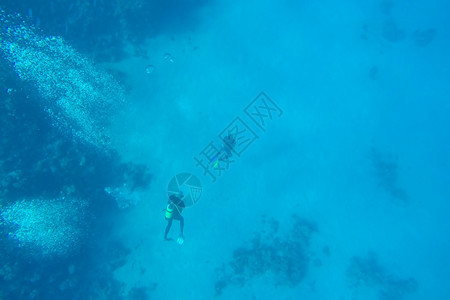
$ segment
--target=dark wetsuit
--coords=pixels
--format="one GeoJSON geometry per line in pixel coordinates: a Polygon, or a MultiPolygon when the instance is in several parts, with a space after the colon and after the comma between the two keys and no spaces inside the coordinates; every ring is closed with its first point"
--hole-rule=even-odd
{"type": "Polygon", "coordinates": [[[219,160],[223,160],[225,161],[229,159],[232,155],[232,150],[233,150],[236,143],[236,141],[235,137],[231,134],[229,134],[223,139],[224,143],[222,150],[224,152],[220,158],[219,156],[219,160]]]}
{"type": "Polygon", "coordinates": [[[228,134],[223,140],[224,143],[222,147],[210,159],[210,163],[211,163],[215,166],[213,167],[218,167],[218,161],[228,162],[229,164],[229,160],[232,156],[232,152],[236,143],[236,139],[235,138],[232,134],[228,134]]]}
{"type": "Polygon", "coordinates": [[[169,207],[173,210],[171,218],[165,218],[168,222],[165,231],[164,237],[167,241],[167,236],[169,232],[173,222],[173,219],[178,220],[180,223],[180,235],[183,236],[184,223],[184,219],[182,215],[181,216],[182,211],[185,207],[185,203],[179,198],[174,195],[171,195],[169,199],[169,207]]]}

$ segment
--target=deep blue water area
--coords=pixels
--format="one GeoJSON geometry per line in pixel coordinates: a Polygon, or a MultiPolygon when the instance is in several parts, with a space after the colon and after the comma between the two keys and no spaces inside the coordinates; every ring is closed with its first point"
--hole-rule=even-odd
{"type": "Polygon", "coordinates": [[[0,0],[0,299],[280,299],[284,300],[303,299],[450,299],[450,224],[449,179],[450,48],[449,3],[440,0],[424,1],[383,0],[331,2],[189,0],[88,0],[19,1],[0,0]]]}

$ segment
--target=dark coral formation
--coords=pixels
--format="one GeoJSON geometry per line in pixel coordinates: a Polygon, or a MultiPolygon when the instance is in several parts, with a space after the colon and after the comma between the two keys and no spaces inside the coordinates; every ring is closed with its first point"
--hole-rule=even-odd
{"type": "MultiPolygon", "coordinates": [[[[311,260],[314,255],[310,248],[310,241],[314,233],[318,231],[315,224],[299,217],[294,215],[294,223],[290,231],[284,234],[278,231],[279,223],[273,219],[265,218],[263,224],[261,232],[258,232],[249,245],[240,247],[233,251],[232,261],[218,269],[218,279],[215,285],[216,296],[220,296],[225,288],[231,284],[240,286],[246,284],[255,277],[267,274],[272,278],[274,285],[282,285],[290,287],[294,287],[301,283],[307,274],[311,260]]],[[[317,257],[315,261],[320,261],[317,257]]]]}
{"type": "Polygon", "coordinates": [[[146,166],[129,163],[121,163],[117,154],[113,152],[105,153],[87,145],[75,143],[70,135],[62,136],[60,131],[52,125],[48,117],[42,110],[39,104],[40,100],[38,95],[17,82],[8,82],[7,87],[2,88],[0,92],[5,104],[0,107],[1,120],[0,169],[2,176],[0,196],[10,199],[14,199],[37,195],[51,197],[58,196],[62,190],[68,193],[75,193],[83,197],[89,197],[103,190],[107,186],[117,186],[125,183],[133,189],[147,186],[151,178],[146,166]]]}
{"type": "MultiPolygon", "coordinates": [[[[105,188],[126,187],[131,192],[149,187],[151,176],[147,166],[122,162],[118,154],[112,150],[104,151],[74,138],[69,131],[58,128],[51,118],[44,111],[46,102],[30,84],[20,80],[4,57],[0,57],[0,128],[0,209],[12,206],[26,199],[82,199],[89,204],[89,213],[81,219],[74,213],[73,222],[83,223],[79,229],[83,231],[82,238],[76,248],[69,246],[63,256],[39,256],[40,252],[23,245],[14,235],[14,224],[1,224],[0,229],[0,298],[11,299],[120,299],[122,295],[122,287],[113,277],[113,271],[123,265],[129,252],[120,242],[108,240],[113,223],[119,212],[115,200],[105,192],[105,188]]],[[[2,6],[11,12],[21,12],[30,19],[37,18],[37,13],[50,14],[47,25],[43,24],[44,20],[40,17],[44,29],[51,34],[60,34],[61,28],[57,25],[65,26],[67,32],[84,24],[82,18],[74,19],[66,17],[83,6],[76,6],[69,8],[67,14],[59,6],[70,1],[52,1],[47,4],[54,8],[45,7],[46,3],[32,1],[6,1],[2,6]]],[[[78,43],[74,41],[77,47],[87,51],[95,50],[105,37],[99,36],[97,41],[91,43],[98,31],[84,32],[91,36],[82,36],[78,43]]],[[[107,60],[111,60],[121,43],[94,53],[91,57],[108,56],[107,60]]],[[[142,289],[134,291],[130,297],[138,298],[145,294],[142,289]]],[[[85,1],[82,5],[92,5],[92,1],[85,1]]],[[[76,39],[81,37],[74,33],[70,38],[76,39]]],[[[2,23],[0,26],[3,31],[6,25],[2,23]]],[[[113,26],[107,30],[114,31],[113,26]]]]}
{"type": "Polygon", "coordinates": [[[379,187],[385,189],[391,196],[400,201],[404,203],[408,202],[408,195],[403,189],[398,186],[398,168],[397,158],[393,155],[386,154],[382,153],[376,149],[372,148],[370,155],[376,178],[377,178],[379,187]]]}
{"type": "MultiPolygon", "coordinates": [[[[51,120],[42,109],[40,97],[33,88],[20,81],[4,61],[0,58],[0,96],[2,100],[0,107],[0,198],[0,208],[28,198],[79,198],[89,202],[89,214],[84,222],[85,238],[78,249],[63,257],[39,257],[31,254],[28,249],[17,244],[17,240],[9,238],[9,227],[0,226],[0,297],[7,299],[88,299],[97,295],[104,299],[119,299],[121,295],[121,286],[113,279],[113,271],[124,264],[129,251],[116,241],[112,241],[107,238],[115,218],[119,212],[115,201],[103,191],[106,186],[115,187],[128,186],[131,191],[146,188],[152,178],[146,166],[122,162],[118,154],[112,151],[104,152],[94,147],[79,143],[69,133],[61,135],[61,130],[53,126],[51,120]]],[[[141,290],[135,295],[142,295],[141,290]]]]}
{"type": "Polygon", "coordinates": [[[385,40],[389,41],[390,42],[398,42],[406,38],[406,31],[401,28],[400,28],[395,20],[391,18],[389,18],[384,22],[382,30],[382,34],[385,40]]]}
{"type": "MultiPolygon", "coordinates": [[[[85,244],[82,249],[68,257],[48,257],[44,259],[40,259],[30,256],[28,252],[16,247],[9,239],[0,238],[1,251],[0,260],[0,294],[3,299],[120,299],[122,294],[122,286],[114,279],[113,272],[126,263],[126,259],[130,251],[117,241],[104,238],[108,234],[111,221],[106,221],[105,214],[112,216],[111,211],[103,212],[99,209],[95,211],[102,224],[92,224],[89,243],[85,244]]],[[[4,236],[3,228],[2,230],[1,235],[4,236]]]]}
{"type": "Polygon", "coordinates": [[[407,36],[410,36],[414,45],[421,47],[429,45],[436,37],[437,29],[433,28],[425,29],[418,29],[412,32],[412,35],[398,24],[392,11],[395,5],[394,0],[383,0],[380,4],[379,8],[381,13],[383,22],[379,29],[369,28],[368,24],[362,26],[362,32],[360,36],[364,40],[368,40],[373,37],[377,40],[381,38],[392,43],[396,43],[405,40],[407,36]],[[381,32],[378,30],[381,29],[381,32]]]}
{"type": "Polygon", "coordinates": [[[104,0],[82,1],[65,0],[43,1],[25,1],[5,0],[2,5],[11,14],[18,13],[28,18],[29,23],[37,25],[48,35],[55,35],[62,36],[80,51],[92,57],[98,61],[118,61],[130,54],[138,54],[145,57],[143,46],[145,39],[154,37],[162,33],[170,34],[189,29],[196,23],[196,10],[207,2],[206,0],[193,0],[189,1],[175,0],[162,1],[150,0],[104,0]],[[136,53],[126,53],[125,43],[134,44],[136,53]]]}
{"type": "Polygon", "coordinates": [[[378,299],[385,300],[395,299],[400,300],[404,298],[407,294],[414,293],[418,288],[418,281],[411,277],[405,278],[401,278],[389,271],[379,263],[378,258],[375,253],[369,252],[365,257],[355,256],[351,259],[347,272],[347,276],[354,292],[354,299],[358,299],[358,290],[362,287],[367,287],[377,292],[378,299]]]}
{"type": "Polygon", "coordinates": [[[415,45],[418,46],[423,47],[428,45],[432,42],[436,35],[437,31],[436,29],[430,28],[432,29],[422,30],[415,30],[412,36],[415,45]]]}

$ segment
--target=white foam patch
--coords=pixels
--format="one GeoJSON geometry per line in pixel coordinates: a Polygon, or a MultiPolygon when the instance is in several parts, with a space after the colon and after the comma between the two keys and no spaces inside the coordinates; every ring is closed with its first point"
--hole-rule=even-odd
{"type": "Polygon", "coordinates": [[[44,101],[43,105],[52,118],[55,124],[63,129],[69,129],[74,135],[84,141],[99,147],[106,147],[109,143],[109,137],[105,129],[112,112],[124,101],[124,93],[122,87],[116,82],[112,76],[98,69],[88,60],[77,52],[60,37],[48,36],[41,36],[33,26],[29,26],[16,17],[11,17],[0,11],[0,21],[7,23],[8,27],[0,33],[0,48],[7,60],[11,62],[17,74],[22,80],[30,82],[37,88],[44,101]]]}
{"type": "Polygon", "coordinates": [[[3,225],[10,227],[9,237],[17,242],[18,247],[27,247],[32,254],[41,254],[45,256],[54,255],[60,256],[68,254],[77,249],[80,241],[84,235],[83,231],[86,211],[87,207],[87,202],[76,198],[63,198],[51,199],[37,198],[18,201],[11,205],[1,209],[0,214],[3,225]]]}

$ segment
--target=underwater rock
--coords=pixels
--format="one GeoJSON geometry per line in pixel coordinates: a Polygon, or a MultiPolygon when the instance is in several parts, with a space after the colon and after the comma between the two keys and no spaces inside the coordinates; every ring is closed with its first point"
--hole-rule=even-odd
{"type": "Polygon", "coordinates": [[[279,225],[276,220],[264,218],[262,229],[251,242],[249,247],[240,247],[235,250],[232,255],[233,259],[229,264],[231,271],[225,265],[217,269],[218,275],[218,279],[215,284],[216,296],[221,295],[224,289],[230,284],[241,285],[245,284],[253,278],[265,274],[270,274],[275,285],[282,286],[294,287],[301,283],[306,276],[312,260],[321,263],[315,267],[320,267],[322,260],[311,253],[310,248],[310,242],[314,233],[318,231],[315,224],[298,216],[294,215],[293,225],[290,231],[285,234],[278,232],[279,225]]]}
{"type": "Polygon", "coordinates": [[[378,299],[403,299],[408,294],[414,293],[418,288],[418,281],[411,277],[405,278],[401,278],[391,272],[381,265],[376,254],[373,252],[369,252],[365,257],[355,256],[351,258],[347,271],[347,277],[355,294],[358,294],[358,289],[362,286],[370,288],[378,295],[378,299]]]}
{"type": "MultiPolygon", "coordinates": [[[[202,16],[195,12],[201,7],[206,4],[208,0],[176,1],[156,1],[134,0],[118,1],[102,0],[76,1],[70,0],[30,1],[2,0],[1,5],[6,11],[19,13],[36,26],[48,34],[62,36],[77,49],[97,61],[103,61],[116,62],[122,60],[132,54],[133,49],[144,48],[147,40],[165,33],[174,34],[191,30],[198,23],[196,22],[202,16]]],[[[135,56],[145,57],[144,53],[140,51],[135,56]]]]}
{"type": "Polygon", "coordinates": [[[13,271],[11,266],[9,263],[5,263],[1,268],[0,266],[0,276],[4,281],[8,281],[13,279],[14,275],[14,271],[13,271]]]}
{"type": "Polygon", "coordinates": [[[118,208],[123,209],[124,209],[135,206],[139,201],[142,198],[139,192],[135,191],[133,191],[126,185],[121,185],[123,186],[112,188],[114,187],[106,187],[104,190],[107,194],[114,198],[117,204],[118,208]]]}
{"type": "Polygon", "coordinates": [[[32,26],[28,26],[18,17],[13,17],[0,10],[0,21],[8,26],[0,26],[0,50],[22,80],[31,83],[36,87],[44,101],[42,106],[52,118],[54,123],[62,129],[68,130],[76,137],[95,146],[102,148],[109,146],[109,138],[105,128],[112,113],[117,110],[124,101],[124,92],[121,86],[116,82],[112,76],[99,70],[83,56],[78,53],[60,37],[48,36],[41,36],[32,26]]]}
{"type": "Polygon", "coordinates": [[[405,31],[399,28],[396,22],[392,19],[387,19],[384,23],[383,27],[382,32],[384,39],[390,42],[397,42],[403,40],[406,36],[406,35],[405,31]]]}
{"type": "Polygon", "coordinates": [[[116,201],[117,205],[120,209],[125,209],[129,207],[136,206],[141,199],[145,198],[142,194],[149,185],[152,177],[148,169],[145,165],[139,165],[131,163],[121,164],[121,170],[122,178],[119,185],[115,186],[108,186],[104,188],[104,191],[116,201]]]}
{"type": "Polygon", "coordinates": [[[87,203],[81,199],[60,197],[56,199],[29,199],[18,201],[9,206],[2,207],[0,213],[3,225],[10,228],[9,237],[16,242],[18,247],[25,247],[29,248],[31,253],[46,256],[56,255],[60,256],[68,254],[77,249],[84,236],[84,231],[86,216],[87,203]]]}
{"type": "Polygon", "coordinates": [[[314,223],[298,216],[299,215],[295,215],[293,216],[294,222],[292,228],[290,232],[291,240],[302,243],[307,246],[309,246],[310,241],[312,238],[313,234],[317,234],[318,230],[317,224],[314,223]]]}
{"type": "Polygon", "coordinates": [[[403,203],[407,203],[409,199],[407,194],[402,188],[398,187],[397,180],[398,182],[398,169],[399,169],[396,156],[382,153],[376,149],[372,148],[370,156],[371,161],[374,168],[375,175],[378,181],[378,185],[392,195],[395,198],[402,201],[403,203]]]}
{"type": "Polygon", "coordinates": [[[416,46],[423,47],[428,45],[432,42],[436,35],[436,30],[434,29],[430,29],[426,30],[415,30],[412,36],[414,43],[416,46]]]}
{"type": "Polygon", "coordinates": [[[150,298],[149,295],[148,288],[146,287],[133,287],[129,292],[127,298],[131,300],[146,300],[150,298]]]}

